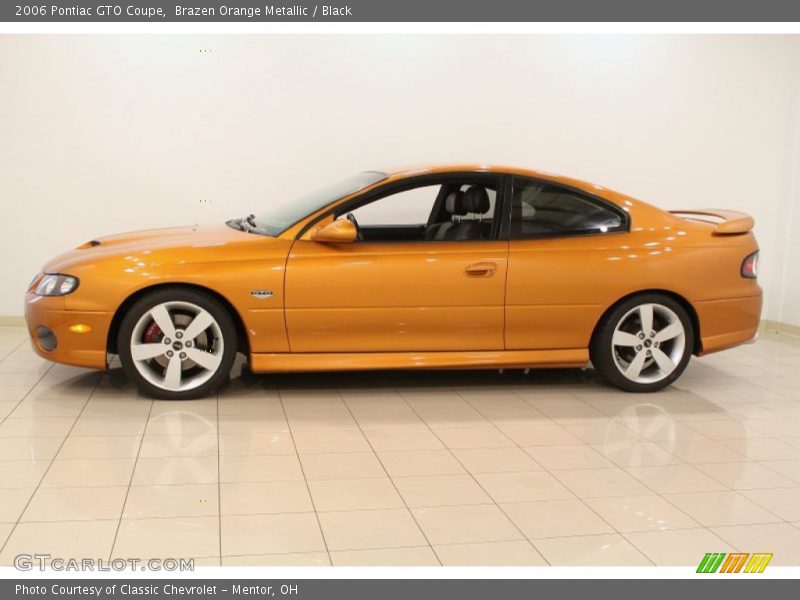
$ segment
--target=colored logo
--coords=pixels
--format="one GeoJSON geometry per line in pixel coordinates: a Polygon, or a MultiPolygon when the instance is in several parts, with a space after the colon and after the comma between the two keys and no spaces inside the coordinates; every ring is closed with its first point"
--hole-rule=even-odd
{"type": "Polygon", "coordinates": [[[701,561],[696,571],[698,573],[763,573],[773,557],[773,553],[756,553],[752,554],[746,553],[706,553],[704,557],[701,561]]]}

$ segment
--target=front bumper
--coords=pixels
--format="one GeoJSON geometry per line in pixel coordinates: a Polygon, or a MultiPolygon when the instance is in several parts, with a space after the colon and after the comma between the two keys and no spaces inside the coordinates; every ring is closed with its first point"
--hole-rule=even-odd
{"type": "Polygon", "coordinates": [[[28,293],[25,300],[25,318],[34,351],[40,356],[51,361],[82,367],[105,369],[107,365],[107,343],[108,333],[113,314],[109,312],[83,311],[65,310],[64,297],[43,297],[28,293]],[[51,350],[46,350],[38,339],[37,330],[41,327],[45,327],[52,331],[56,339],[56,347],[51,350]],[[76,325],[88,326],[88,331],[80,332],[69,329],[76,325]]]}

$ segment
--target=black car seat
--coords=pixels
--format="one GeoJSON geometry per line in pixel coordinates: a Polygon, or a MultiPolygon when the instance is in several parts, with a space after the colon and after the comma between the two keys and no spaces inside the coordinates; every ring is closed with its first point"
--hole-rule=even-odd
{"type": "MultiPolygon", "coordinates": [[[[463,203],[464,214],[468,214],[481,215],[487,213],[491,207],[490,197],[485,187],[478,185],[473,185],[464,192],[463,203]]],[[[453,229],[452,227],[445,239],[460,240],[469,240],[480,239],[483,237],[484,225],[480,220],[467,220],[458,222],[453,229]]]]}
{"type": "Polygon", "coordinates": [[[464,200],[465,192],[455,191],[449,194],[445,201],[445,212],[450,216],[450,220],[440,223],[432,224],[427,228],[425,238],[427,240],[450,240],[455,233],[455,228],[460,224],[453,218],[467,214],[464,204],[464,200]]]}

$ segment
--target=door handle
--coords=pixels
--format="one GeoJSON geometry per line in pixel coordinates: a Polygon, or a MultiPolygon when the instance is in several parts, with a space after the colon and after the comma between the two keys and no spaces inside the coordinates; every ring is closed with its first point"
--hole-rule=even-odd
{"type": "Polygon", "coordinates": [[[465,269],[465,275],[468,277],[482,278],[491,277],[497,272],[497,264],[493,262],[479,262],[468,265],[465,269]]]}

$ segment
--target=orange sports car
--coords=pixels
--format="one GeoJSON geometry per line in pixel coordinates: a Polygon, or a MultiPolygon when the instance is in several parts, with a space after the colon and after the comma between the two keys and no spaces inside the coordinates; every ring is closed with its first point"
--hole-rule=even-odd
{"type": "Polygon", "coordinates": [[[245,354],[254,373],[373,369],[585,367],[589,362],[609,383],[631,392],[655,391],[677,380],[693,354],[702,355],[750,341],[757,335],[763,294],[757,282],[758,249],[750,216],[726,210],[667,212],[617,192],[577,180],[524,169],[471,164],[362,173],[261,213],[215,225],[151,230],[98,238],[50,261],[31,283],[26,295],[26,319],[35,350],[49,360],[98,369],[107,369],[110,355],[118,354],[126,374],[146,393],[166,399],[198,398],[212,392],[228,377],[237,351],[245,354]]]}

